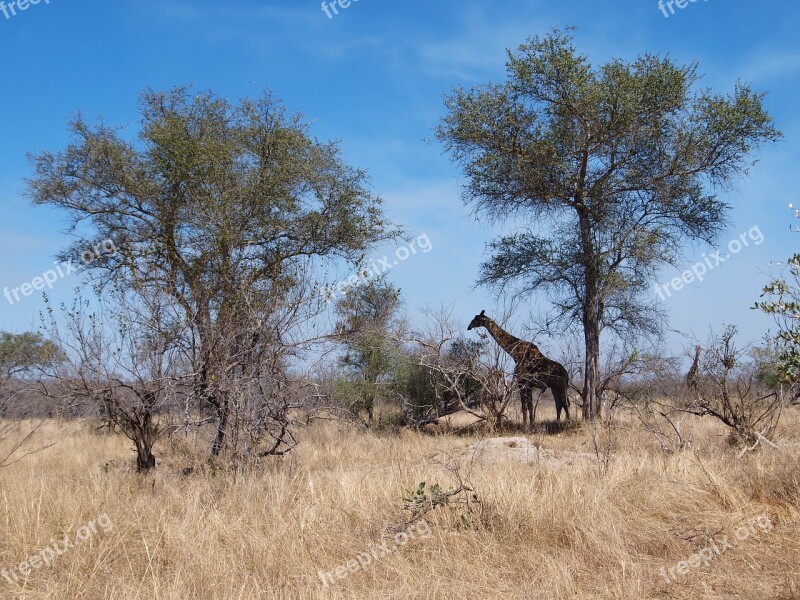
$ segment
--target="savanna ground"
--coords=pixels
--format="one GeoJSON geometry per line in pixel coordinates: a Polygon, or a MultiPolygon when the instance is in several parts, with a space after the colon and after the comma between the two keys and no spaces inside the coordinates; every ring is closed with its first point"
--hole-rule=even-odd
{"type": "MultiPolygon", "coordinates": [[[[770,598],[786,600],[800,596],[800,408],[785,412],[777,437],[781,451],[768,448],[739,457],[724,431],[711,420],[692,417],[685,432],[695,439],[692,448],[665,457],[654,438],[627,414],[613,431],[582,424],[555,432],[542,430],[525,435],[532,444],[576,460],[519,460],[519,451],[470,460],[470,446],[495,435],[470,429],[458,435],[441,432],[373,433],[339,423],[317,421],[299,432],[301,443],[293,453],[242,470],[209,465],[202,445],[180,434],[156,447],[160,465],[151,475],[137,475],[130,445],[124,438],[99,433],[89,422],[44,423],[35,442],[52,446],[0,471],[0,567],[10,570],[49,545],[105,514],[113,527],[103,528],[14,584],[0,578],[0,598],[37,599],[476,598],[770,598]],[[472,488],[480,503],[469,494],[458,495],[409,526],[412,514],[404,508],[403,495],[423,481],[448,490],[458,486],[457,472],[472,488]],[[319,572],[345,572],[349,561],[382,545],[389,553],[325,586],[319,572]],[[720,548],[724,537],[733,546],[704,564],[677,572],[676,567],[715,541],[720,548]],[[399,547],[393,540],[402,529],[418,533],[399,547]],[[737,540],[736,531],[758,519],[772,528],[751,527],[737,540]],[[659,570],[672,568],[676,581],[668,583],[659,570]],[[469,496],[469,506],[454,500],[469,496]]],[[[553,419],[551,406],[540,410],[540,419],[553,419]]],[[[525,433],[511,430],[498,435],[521,437],[525,433]]]]}

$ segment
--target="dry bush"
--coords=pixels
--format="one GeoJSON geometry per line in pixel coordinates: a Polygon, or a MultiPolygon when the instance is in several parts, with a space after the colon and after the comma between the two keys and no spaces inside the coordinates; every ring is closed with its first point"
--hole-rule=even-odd
{"type": "Polygon", "coordinates": [[[738,347],[735,339],[737,331],[736,326],[726,326],[721,334],[712,334],[705,346],[705,354],[700,366],[700,378],[696,389],[688,400],[685,410],[700,416],[711,416],[729,428],[734,443],[743,446],[742,451],[752,450],[762,444],[777,448],[771,438],[778,425],[784,403],[776,390],[765,387],[759,382],[757,366],[752,360],[748,360],[750,345],[738,347]]]}
{"type": "Polygon", "coordinates": [[[506,412],[515,394],[515,385],[506,373],[513,368],[513,363],[496,344],[487,344],[466,339],[464,335],[465,327],[456,323],[448,312],[443,309],[437,312],[428,311],[425,331],[412,334],[410,341],[415,347],[414,353],[418,366],[428,374],[435,390],[435,400],[421,411],[413,399],[404,399],[406,405],[414,410],[408,411],[407,420],[417,427],[436,422],[441,418],[462,410],[481,422],[485,422],[490,430],[497,431],[507,419],[506,412]]]}

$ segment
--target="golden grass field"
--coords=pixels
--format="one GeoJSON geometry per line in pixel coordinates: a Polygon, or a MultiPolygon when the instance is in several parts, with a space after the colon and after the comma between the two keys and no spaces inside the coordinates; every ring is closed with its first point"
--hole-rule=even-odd
{"type": "MultiPolygon", "coordinates": [[[[636,599],[645,598],[800,598],[800,408],[785,412],[778,437],[781,451],[766,449],[739,457],[714,421],[696,419],[689,423],[694,448],[665,458],[652,437],[623,414],[608,466],[589,456],[570,464],[496,457],[493,461],[460,459],[471,445],[491,434],[476,432],[465,435],[411,432],[378,434],[338,423],[317,422],[299,431],[300,447],[285,457],[268,459],[249,469],[214,468],[206,461],[208,443],[179,435],[156,446],[159,466],[153,475],[136,475],[131,444],[123,437],[98,434],[88,423],[44,423],[35,441],[55,445],[0,471],[0,568],[11,570],[66,534],[74,539],[81,527],[105,514],[108,531],[99,527],[86,540],[11,583],[0,577],[0,597],[35,599],[110,599],[405,598],[580,598],[636,599]],[[423,481],[450,488],[457,484],[447,461],[460,463],[481,502],[468,509],[456,502],[430,512],[409,529],[417,535],[402,546],[394,545],[395,534],[411,516],[403,507],[403,492],[423,481]],[[736,545],[698,566],[675,567],[710,545],[712,537],[720,547],[724,537],[736,545]],[[390,552],[349,573],[347,562],[383,544],[390,552]],[[768,519],[771,529],[752,527],[736,541],[736,529],[757,519],[768,519]],[[319,571],[334,573],[335,584],[324,585],[319,571]],[[672,568],[676,581],[667,582],[659,570],[672,568]]],[[[527,439],[557,453],[594,453],[592,428],[585,424],[556,434],[532,433],[527,439]]],[[[605,447],[605,431],[594,436],[605,447]]]]}

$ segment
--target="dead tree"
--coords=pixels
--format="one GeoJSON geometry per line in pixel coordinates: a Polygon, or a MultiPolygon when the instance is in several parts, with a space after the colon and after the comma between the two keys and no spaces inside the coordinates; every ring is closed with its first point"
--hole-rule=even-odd
{"type": "Polygon", "coordinates": [[[755,366],[748,358],[750,346],[737,347],[735,337],[737,333],[736,327],[728,325],[719,336],[712,333],[706,347],[705,357],[700,364],[700,376],[696,399],[692,400],[685,411],[701,416],[712,416],[729,428],[735,440],[748,449],[753,449],[762,444],[777,447],[769,438],[776,428],[781,415],[782,403],[779,394],[774,390],[766,389],[759,384],[755,366]]]}
{"type": "Polygon", "coordinates": [[[91,312],[88,303],[78,298],[70,309],[63,309],[60,315],[52,310],[47,327],[51,337],[63,349],[65,360],[43,371],[41,381],[48,394],[60,404],[90,410],[104,421],[111,431],[119,431],[134,443],[137,459],[137,470],[144,472],[156,467],[154,445],[173,428],[171,407],[177,406],[176,396],[180,390],[187,387],[193,375],[186,372],[183,357],[184,332],[180,330],[169,302],[159,293],[133,295],[118,289],[100,298],[97,312],[91,312]]]}
{"type": "MultiPolygon", "coordinates": [[[[421,415],[407,419],[410,424],[417,427],[426,424],[436,422],[443,417],[463,410],[481,421],[487,422],[492,429],[498,429],[506,419],[506,414],[514,393],[513,384],[506,375],[509,367],[507,357],[497,348],[490,352],[484,344],[464,340],[462,332],[464,328],[454,325],[449,315],[443,310],[436,313],[428,312],[428,326],[425,332],[412,334],[408,340],[415,346],[415,355],[419,366],[429,373],[436,390],[436,402],[421,415]]],[[[405,398],[406,406],[414,406],[413,402],[405,398]]]]}

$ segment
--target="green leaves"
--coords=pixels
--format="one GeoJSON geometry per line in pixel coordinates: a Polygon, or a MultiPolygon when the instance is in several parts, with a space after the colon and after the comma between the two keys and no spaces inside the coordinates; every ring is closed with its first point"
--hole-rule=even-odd
{"type": "Polygon", "coordinates": [[[555,29],[548,36],[531,38],[509,53],[506,82],[455,90],[445,101],[447,112],[435,134],[466,174],[465,202],[490,223],[512,223],[517,231],[490,244],[490,257],[482,266],[478,283],[525,293],[535,290],[547,293],[569,320],[583,315],[585,306],[623,307],[611,315],[598,315],[604,325],[651,331],[659,319],[648,290],[655,274],[664,263],[677,264],[685,240],[713,241],[724,226],[728,207],[708,190],[708,183],[724,186],[748,169],[750,152],[762,144],[782,138],[763,105],[764,96],[741,82],[729,96],[693,89],[699,78],[696,64],[680,65],[669,58],[646,53],[631,61],[616,59],[595,67],[574,48],[571,31],[555,29]]]}
{"type": "Polygon", "coordinates": [[[19,374],[34,366],[41,365],[53,360],[58,361],[63,355],[62,351],[52,341],[44,339],[40,333],[27,332],[20,334],[15,334],[3,331],[0,335],[0,373],[7,377],[19,374]]]}
{"type": "Polygon", "coordinates": [[[778,326],[779,330],[773,339],[777,356],[777,378],[779,382],[788,383],[794,386],[800,379],[800,268],[799,264],[800,254],[795,254],[787,262],[788,266],[787,273],[775,279],[763,289],[762,298],[766,296],[770,299],[755,303],[752,308],[773,316],[778,326]]]}
{"type": "MultiPolygon", "coordinates": [[[[311,137],[301,115],[292,115],[269,93],[235,103],[209,92],[195,93],[182,86],[162,93],[149,89],[140,96],[142,123],[137,145],[121,139],[118,131],[101,124],[93,127],[79,116],[70,124],[74,141],[61,152],[32,155],[36,173],[28,185],[34,202],[65,208],[75,225],[88,219],[103,237],[114,240],[123,251],[115,260],[97,266],[116,282],[169,281],[169,290],[188,305],[203,296],[223,305],[237,287],[271,289],[279,296],[295,283],[294,273],[305,261],[339,258],[355,259],[373,244],[395,236],[381,209],[381,200],[369,192],[366,174],[344,163],[337,145],[320,143],[311,137]]],[[[86,242],[81,238],[67,253],[77,253],[86,242]]]]}
{"type": "Polygon", "coordinates": [[[386,378],[395,375],[400,356],[399,344],[390,338],[397,324],[397,313],[400,303],[400,290],[387,283],[384,277],[365,281],[361,279],[353,286],[348,288],[344,296],[336,302],[335,310],[338,318],[336,332],[346,348],[340,362],[356,375],[362,404],[372,420],[374,400],[386,386],[386,378]]]}
{"type": "Polygon", "coordinates": [[[405,490],[403,498],[406,505],[405,508],[410,511],[414,517],[419,517],[436,508],[447,504],[448,499],[448,495],[443,491],[438,483],[430,486],[426,489],[426,482],[421,482],[416,489],[409,490],[405,490]]]}

